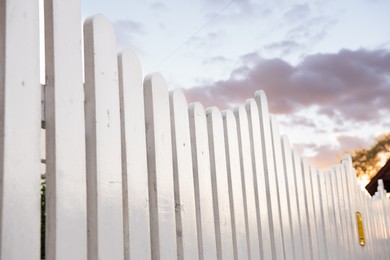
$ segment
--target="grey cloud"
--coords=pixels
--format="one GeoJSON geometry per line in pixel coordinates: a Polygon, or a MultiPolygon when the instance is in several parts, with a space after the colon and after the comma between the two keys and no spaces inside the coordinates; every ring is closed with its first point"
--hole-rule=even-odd
{"type": "Polygon", "coordinates": [[[361,49],[356,51],[342,50],[338,53],[332,54],[319,54],[307,56],[302,62],[294,66],[280,59],[258,59],[254,66],[243,66],[236,68],[229,79],[185,90],[189,99],[193,101],[201,101],[207,106],[216,105],[222,108],[226,108],[233,104],[242,103],[246,98],[251,97],[256,90],[264,88],[269,98],[270,112],[282,114],[291,113],[312,106],[318,107],[318,113],[331,117],[337,114],[340,119],[355,121],[370,121],[378,119],[380,109],[390,111],[390,104],[388,100],[390,96],[390,52],[385,50],[370,51],[361,49]]]}

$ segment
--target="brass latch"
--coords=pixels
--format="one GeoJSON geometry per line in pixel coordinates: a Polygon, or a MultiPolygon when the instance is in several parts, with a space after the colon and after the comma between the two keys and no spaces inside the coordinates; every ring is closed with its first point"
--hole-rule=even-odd
{"type": "Polygon", "coordinates": [[[357,225],[358,229],[359,240],[359,244],[362,246],[365,246],[365,236],[364,232],[363,223],[362,217],[360,212],[356,212],[357,225]]]}

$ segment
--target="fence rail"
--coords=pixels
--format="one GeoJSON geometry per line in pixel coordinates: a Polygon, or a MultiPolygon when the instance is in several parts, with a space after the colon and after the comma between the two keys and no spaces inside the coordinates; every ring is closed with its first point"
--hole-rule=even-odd
{"type": "Polygon", "coordinates": [[[112,25],[103,15],[87,18],[82,32],[79,0],[45,0],[44,13],[39,14],[39,0],[1,0],[0,8],[0,260],[40,259],[40,216],[41,157],[46,159],[46,213],[45,258],[55,260],[106,259],[388,259],[390,252],[390,205],[382,184],[374,198],[366,195],[357,184],[350,156],[346,156],[340,163],[326,172],[309,165],[292,149],[286,136],[280,136],[276,119],[269,115],[266,95],[262,90],[232,111],[221,111],[215,107],[205,109],[200,103],[188,104],[182,91],[169,91],[162,74],[150,74],[143,82],[140,61],[130,49],[117,54],[115,36],[112,25]],[[40,79],[40,61],[39,20],[44,16],[46,80],[42,97],[40,79]],[[45,121],[45,141],[41,137],[41,120],[45,121]],[[45,152],[41,151],[41,144],[45,144],[45,152]]]}

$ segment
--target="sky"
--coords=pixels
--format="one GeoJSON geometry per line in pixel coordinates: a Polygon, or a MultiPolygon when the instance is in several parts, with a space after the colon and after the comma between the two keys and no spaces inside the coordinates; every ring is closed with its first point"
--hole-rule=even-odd
{"type": "Polygon", "coordinates": [[[200,101],[206,106],[217,106],[221,109],[227,109],[243,103],[258,90],[263,89],[267,95],[271,113],[275,115],[280,123],[281,133],[287,135],[295,149],[317,168],[328,168],[337,163],[344,152],[371,146],[377,136],[390,131],[390,0],[321,0],[317,1],[257,0],[152,0],[81,0],[83,19],[98,13],[105,15],[112,23],[116,32],[118,49],[132,48],[137,53],[142,65],[144,75],[155,72],[161,72],[166,79],[170,89],[182,88],[189,102],[200,101]]]}

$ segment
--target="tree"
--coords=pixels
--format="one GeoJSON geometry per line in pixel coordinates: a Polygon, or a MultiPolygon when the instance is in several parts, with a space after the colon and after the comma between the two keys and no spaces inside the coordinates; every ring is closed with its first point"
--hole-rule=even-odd
{"type": "Polygon", "coordinates": [[[382,135],[377,138],[375,143],[370,148],[366,149],[358,149],[353,152],[352,157],[353,165],[356,170],[356,175],[360,182],[365,182],[364,186],[369,182],[386,162],[390,157],[390,132],[382,135]]]}

